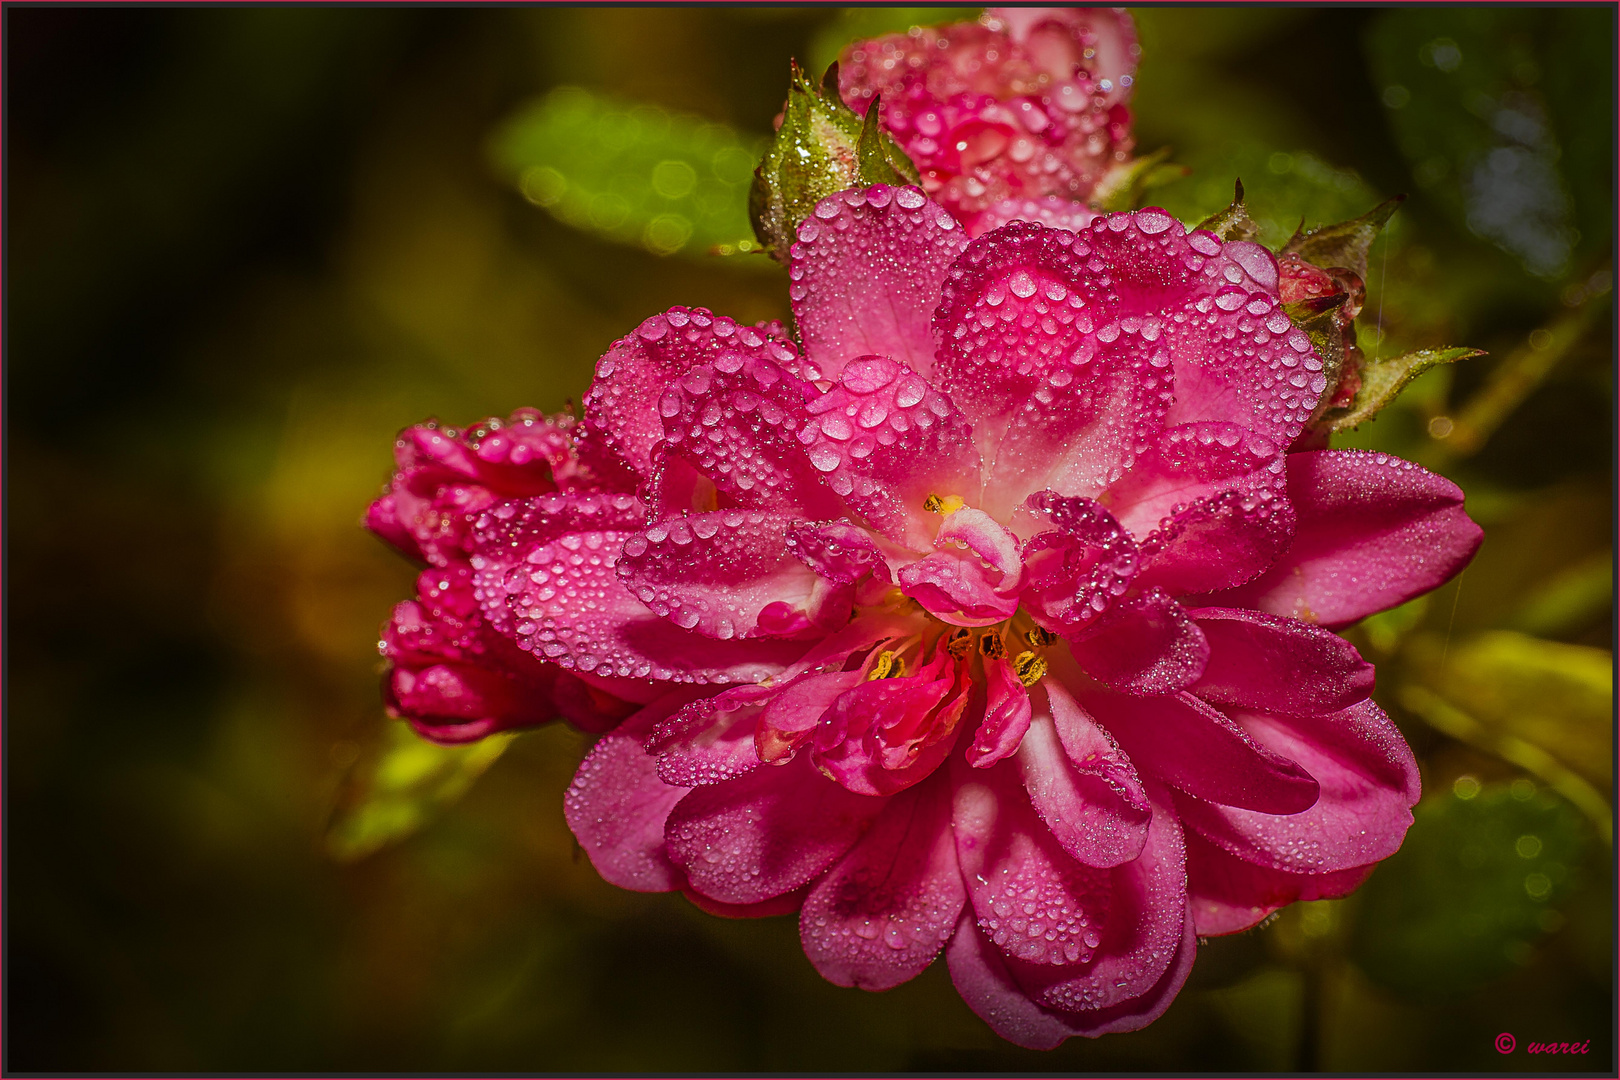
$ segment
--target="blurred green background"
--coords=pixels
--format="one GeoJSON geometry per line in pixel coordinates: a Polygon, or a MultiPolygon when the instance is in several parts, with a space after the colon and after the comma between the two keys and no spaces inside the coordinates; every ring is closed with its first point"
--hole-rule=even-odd
{"type": "Polygon", "coordinates": [[[850,37],[905,25],[913,16],[885,9],[6,9],[8,153],[6,855],[9,1070],[1532,1070],[1612,1067],[1613,9],[1444,8],[1141,10],[1144,55],[1135,102],[1139,152],[1169,146],[1191,173],[1149,196],[1188,221],[1224,206],[1239,175],[1268,241],[1411,194],[1373,256],[1361,343],[1371,356],[1448,343],[1491,353],[1428,374],[1387,414],[1342,442],[1397,451],[1456,478],[1488,535],[1478,559],[1455,584],[1351,632],[1380,669],[1378,696],[1420,753],[1427,793],[1405,847],[1351,900],[1295,906],[1269,927],[1208,945],[1173,1009],[1147,1031],[1030,1054],[997,1040],[955,996],[942,965],[881,996],[826,985],[801,956],[793,918],[732,922],[700,914],[679,896],[638,896],[603,885],[566,832],[559,801],[585,740],[558,726],[519,737],[462,799],[435,816],[484,760],[427,757],[373,779],[392,730],[377,700],[376,628],[414,573],[357,525],[388,471],[394,431],[430,414],[455,422],[578,398],[607,343],[669,304],[701,304],[748,321],[786,315],[786,275],[760,256],[708,254],[739,236],[746,172],[785,93],[790,55],[824,65],[850,37]],[[390,782],[394,823],[426,826],[360,859],[354,812],[390,782]],[[1584,1059],[1532,1058],[1528,1041],[1585,1041],[1584,1059]]]}

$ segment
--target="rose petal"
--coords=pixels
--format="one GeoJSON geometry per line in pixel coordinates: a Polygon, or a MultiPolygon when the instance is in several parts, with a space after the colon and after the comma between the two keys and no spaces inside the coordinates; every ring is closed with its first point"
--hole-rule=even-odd
{"type": "Polygon", "coordinates": [[[1089,623],[1110,607],[1128,588],[1137,570],[1137,545],[1107,510],[1089,498],[1064,498],[1048,490],[1031,495],[1027,503],[1030,513],[1043,515],[1058,528],[1032,537],[1023,547],[1027,586],[1022,600],[1046,628],[1058,633],[1089,623]]]}
{"type": "Polygon", "coordinates": [[[1135,695],[1163,695],[1177,692],[1193,684],[1203,671],[1210,651],[1201,630],[1177,603],[1156,587],[1144,595],[1118,603],[1103,617],[1082,630],[1065,633],[1072,655],[1085,671],[1116,690],[1135,695]]]}
{"type": "Polygon", "coordinates": [[[1269,572],[1245,586],[1207,597],[1210,605],[1253,608],[1337,629],[1438,587],[1462,569],[1475,553],[1484,534],[1464,513],[1462,491],[1446,479],[1388,454],[1351,450],[1288,454],[1288,495],[1299,517],[1293,544],[1269,572]]]}
{"type": "Polygon", "coordinates": [[[1276,816],[1231,806],[1215,806],[1196,798],[1177,796],[1177,809],[1184,822],[1229,852],[1256,865],[1290,873],[1323,874],[1367,866],[1397,851],[1413,818],[1410,811],[1421,793],[1417,765],[1399,731],[1370,699],[1330,716],[1288,720],[1240,713],[1242,726],[1258,743],[1297,762],[1319,782],[1322,793],[1314,806],[1304,812],[1276,816]]]}
{"type": "Polygon", "coordinates": [[[652,450],[665,434],[658,408],[665,386],[695,366],[713,361],[724,351],[769,359],[796,369],[799,361],[778,325],[747,327],[701,308],[676,307],[648,319],[617,343],[598,361],[595,377],[583,401],[583,440],[588,444],[598,444],[644,480],[652,476],[652,450]]]}
{"type": "Polygon", "coordinates": [[[627,679],[720,684],[758,681],[777,674],[805,653],[807,643],[774,639],[721,641],[678,627],[648,609],[625,588],[614,569],[628,531],[569,533],[528,549],[493,545],[472,556],[473,577],[482,612],[492,626],[537,656],[581,674],[627,679]]]}
{"type": "MultiPolygon", "coordinates": [[[[722,507],[740,507],[797,512],[802,517],[823,519],[841,516],[841,503],[806,456],[798,437],[807,422],[806,404],[819,395],[815,387],[776,361],[738,351],[722,351],[711,363],[694,366],[665,385],[656,406],[663,423],[664,454],[682,460],[714,485],[722,507]]],[[[688,509],[666,500],[661,510],[688,509]]]]}
{"type": "Polygon", "coordinates": [[[1032,723],[1017,753],[1024,783],[1034,809],[1069,855],[1090,867],[1111,868],[1138,858],[1146,842],[1152,812],[1147,795],[1127,756],[1054,679],[1044,679],[1036,693],[1045,706],[1032,723]]]}
{"type": "Polygon", "coordinates": [[[949,789],[942,774],[891,799],[871,829],[812,890],[801,913],[800,933],[806,954],[822,976],[837,985],[882,991],[914,978],[934,960],[953,931],[966,899],[951,832],[949,789]]]}
{"type": "Polygon", "coordinates": [[[983,719],[967,752],[967,761],[976,768],[985,768],[1017,751],[1030,726],[1033,715],[1030,696],[1005,656],[987,656],[983,658],[986,692],[983,719]]]}
{"type": "Polygon", "coordinates": [[[669,814],[664,830],[669,857],[684,869],[693,888],[711,898],[729,904],[754,904],[790,891],[818,877],[855,844],[884,806],[887,800],[854,794],[820,775],[805,758],[797,758],[783,765],[763,768],[713,786],[693,789],[669,814]]]}
{"type": "Polygon", "coordinates": [[[733,509],[683,515],[655,523],[626,540],[615,571],[628,590],[651,610],[683,628],[719,639],[790,636],[847,622],[850,610],[850,589],[829,582],[792,555],[786,542],[791,522],[786,516],[751,510],[733,509]]]}
{"type": "Polygon", "coordinates": [[[601,738],[582,762],[564,798],[565,821],[599,873],[608,882],[634,891],[661,892],[684,886],[684,874],[668,857],[664,837],[666,819],[688,790],[666,784],[657,775],[655,759],[643,749],[642,742],[656,725],[693,699],[693,692],[683,689],[659,699],[625,721],[619,728],[601,738]]]}
{"type": "Polygon", "coordinates": [[[1080,704],[1114,736],[1140,772],[1163,781],[1200,799],[1270,815],[1299,815],[1317,802],[1318,783],[1306,766],[1274,752],[1233,721],[1187,692],[1156,698],[1132,698],[1095,688],[1079,695],[1080,704]]]}
{"type": "Polygon", "coordinates": [[[930,321],[946,270],[968,241],[956,221],[915,187],[893,188],[881,184],[828,195],[798,228],[798,241],[790,250],[789,267],[793,312],[806,352],[828,378],[836,378],[850,360],[863,355],[885,355],[928,377],[936,351],[930,321]]]}
{"type": "Polygon", "coordinates": [[[1175,961],[1187,928],[1187,902],[1184,842],[1181,828],[1168,806],[1168,792],[1152,797],[1153,813],[1146,844],[1139,858],[1108,871],[1110,909],[1100,928],[1100,939],[1092,961],[1062,966],[1033,965],[1014,955],[1006,964],[1014,979],[1044,1007],[1071,1013],[1088,1013],[1125,1006],[1144,995],[1152,993],[1175,961]]]}
{"type": "Polygon", "coordinates": [[[848,362],[837,385],[808,404],[809,419],[798,435],[813,466],[826,476],[827,484],[869,523],[893,541],[924,551],[933,540],[936,519],[923,511],[929,495],[974,497],[980,488],[980,464],[967,419],[944,394],[930,387],[923,377],[905,365],[882,356],[862,356],[848,362]]]}
{"type": "Polygon", "coordinates": [[[1328,631],[1294,620],[1241,609],[1203,608],[1189,612],[1200,627],[1209,646],[1208,664],[1191,691],[1210,703],[1274,715],[1309,716],[1338,712],[1366,698],[1374,688],[1375,672],[1350,643],[1328,631]]]}
{"type": "Polygon", "coordinates": [[[1358,888],[1372,872],[1373,866],[1357,867],[1326,874],[1295,874],[1262,867],[1238,858],[1205,839],[1192,829],[1186,833],[1189,886],[1189,904],[1198,936],[1218,936],[1240,932],[1261,923],[1271,913],[1295,901],[1341,898],[1358,888]]]}
{"type": "Polygon", "coordinates": [[[955,788],[952,821],[958,857],[977,923],[994,945],[1008,955],[1031,965],[1082,965],[1092,961],[1113,913],[1113,883],[1109,871],[1094,869],[1071,859],[1033,809],[1016,767],[1009,760],[984,769],[972,769],[955,757],[950,760],[955,788]]]}

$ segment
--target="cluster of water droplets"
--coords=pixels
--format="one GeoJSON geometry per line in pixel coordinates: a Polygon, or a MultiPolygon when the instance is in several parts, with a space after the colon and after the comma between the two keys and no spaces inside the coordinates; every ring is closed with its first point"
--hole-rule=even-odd
{"type": "MultiPolygon", "coordinates": [[[[912,949],[930,955],[940,949],[955,931],[961,894],[932,882],[908,878],[894,882],[894,866],[863,862],[848,871],[834,871],[841,875],[823,897],[815,897],[807,907],[806,921],[814,930],[821,952],[855,953],[862,947],[849,939],[881,944],[897,953],[912,949]]],[[[915,856],[904,855],[896,857],[896,863],[913,861],[915,856]]]]}
{"type": "Polygon", "coordinates": [[[464,563],[429,568],[418,577],[418,599],[397,604],[383,638],[378,644],[380,654],[391,659],[432,657],[454,660],[472,659],[484,655],[488,647],[471,579],[471,568],[464,563]]]}
{"type": "Polygon", "coordinates": [[[651,449],[664,434],[655,407],[658,395],[670,381],[695,365],[710,362],[723,353],[735,352],[770,360],[787,371],[809,378],[817,377],[814,369],[803,362],[779,323],[741,324],[702,308],[676,307],[644,320],[636,330],[613,345],[598,361],[595,377],[583,400],[586,438],[600,438],[616,449],[633,466],[645,471],[651,449]]]}
{"type": "Polygon", "coordinates": [[[655,613],[686,630],[701,627],[703,632],[723,640],[754,634],[757,605],[730,588],[692,588],[692,577],[707,578],[715,570],[738,582],[750,581],[777,561],[785,543],[785,520],[753,510],[732,509],[665,519],[626,539],[616,572],[633,595],[655,613]]]}
{"type": "Polygon", "coordinates": [[[803,422],[806,402],[816,391],[771,360],[732,351],[721,352],[712,363],[693,366],[665,386],[657,405],[670,451],[687,459],[722,491],[749,505],[798,505],[805,487],[816,483],[803,466],[803,453],[795,437],[803,422]]]}
{"type": "Polygon", "coordinates": [[[974,902],[979,925],[989,939],[1007,955],[1026,962],[1051,965],[1087,964],[1101,945],[1112,902],[1112,876],[1108,871],[1092,869],[1064,856],[1054,863],[1038,858],[1003,861],[980,888],[984,891],[974,902]]]}
{"type": "Polygon", "coordinates": [[[789,250],[789,293],[805,347],[831,375],[841,363],[862,354],[889,353],[909,343],[921,347],[923,354],[906,357],[925,374],[932,351],[929,322],[944,271],[969,242],[955,219],[916,188],[878,184],[825,197],[798,227],[797,241],[789,250]],[[873,341],[867,337],[874,325],[892,322],[892,336],[873,341]]]}
{"type": "Polygon", "coordinates": [[[1121,88],[1109,78],[1094,74],[1097,55],[1095,32],[1088,27],[1074,27],[1076,64],[1072,69],[1053,71],[1009,35],[980,24],[959,24],[855,43],[841,57],[840,86],[843,98],[862,114],[875,96],[881,95],[884,124],[918,167],[928,192],[967,218],[1008,197],[1054,195],[1082,202],[1107,166],[1125,159],[1131,144],[1128,112],[1116,102],[1121,88]]]}
{"type": "Polygon", "coordinates": [[[1078,626],[1091,622],[1128,590],[1139,566],[1138,548],[1133,538],[1103,506],[1088,498],[1059,496],[1043,491],[1030,499],[1032,508],[1047,515],[1057,531],[1039,535],[1026,547],[1025,558],[1031,572],[1031,590],[1039,597],[1047,615],[1062,622],[1078,626]],[[1051,550],[1045,561],[1037,557],[1051,550]]]}

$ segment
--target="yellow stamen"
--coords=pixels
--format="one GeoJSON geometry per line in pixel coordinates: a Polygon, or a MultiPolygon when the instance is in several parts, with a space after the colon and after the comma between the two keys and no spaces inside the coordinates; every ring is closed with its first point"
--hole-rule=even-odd
{"type": "Polygon", "coordinates": [[[1026,688],[1032,686],[1046,674],[1048,667],[1046,660],[1033,652],[1026,651],[1019,654],[1013,661],[1013,668],[1019,680],[1026,688]]]}
{"type": "Polygon", "coordinates": [[[967,655],[971,647],[972,632],[967,628],[963,627],[953,631],[947,640],[945,647],[948,654],[957,659],[962,659],[967,655]]]}
{"type": "Polygon", "coordinates": [[[929,512],[944,515],[949,515],[963,508],[965,504],[963,499],[955,495],[950,495],[942,497],[936,494],[931,494],[924,500],[924,509],[929,512]]]}
{"type": "Polygon", "coordinates": [[[979,648],[982,655],[988,658],[1000,658],[1006,655],[1005,645],[998,633],[990,632],[982,635],[979,639],[979,648]]]}
{"type": "Polygon", "coordinates": [[[1026,639],[1031,646],[1037,648],[1043,648],[1050,645],[1057,640],[1057,635],[1041,627],[1037,626],[1027,631],[1025,635],[1026,639]]]}
{"type": "Polygon", "coordinates": [[[867,676],[867,682],[892,677],[898,677],[904,674],[904,665],[894,652],[886,650],[879,654],[867,676]]]}

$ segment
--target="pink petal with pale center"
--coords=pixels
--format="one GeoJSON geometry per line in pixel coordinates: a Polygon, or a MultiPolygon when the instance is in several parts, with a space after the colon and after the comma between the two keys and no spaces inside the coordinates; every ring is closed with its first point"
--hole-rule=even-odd
{"type": "Polygon", "coordinates": [[[1108,869],[1138,858],[1146,843],[1152,806],[1130,760],[1057,681],[1049,678],[1040,683],[1035,695],[1044,699],[1045,706],[1017,751],[1023,779],[1034,809],[1069,855],[1088,866],[1108,869]]]}

